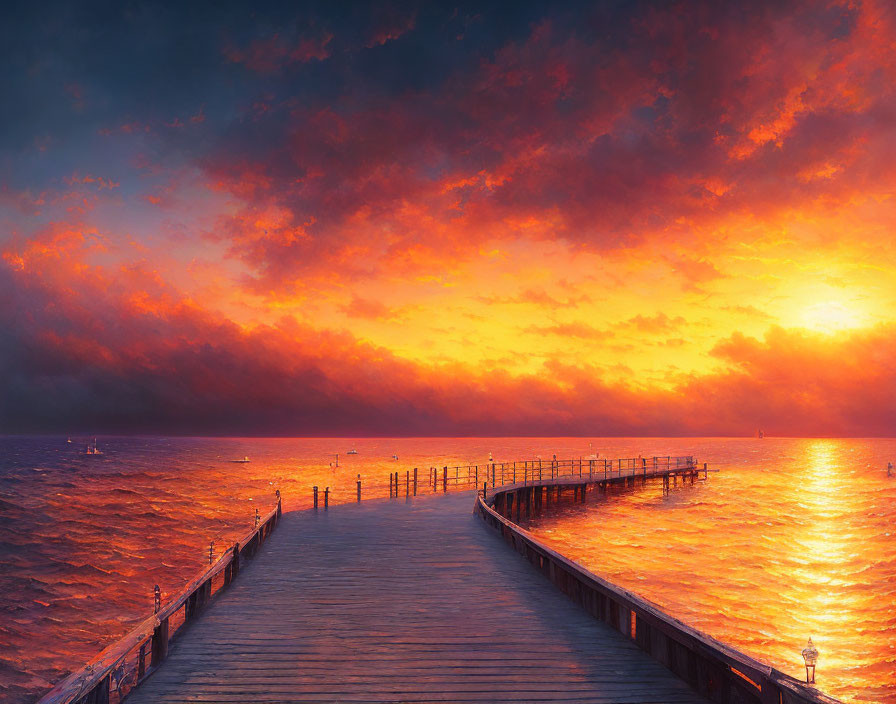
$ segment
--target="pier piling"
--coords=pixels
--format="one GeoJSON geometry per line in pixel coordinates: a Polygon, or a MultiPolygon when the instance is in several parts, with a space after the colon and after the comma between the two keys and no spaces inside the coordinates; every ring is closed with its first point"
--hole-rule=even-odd
{"type": "Polygon", "coordinates": [[[313,486],[313,508],[316,509],[318,508],[318,486],[313,486]]]}

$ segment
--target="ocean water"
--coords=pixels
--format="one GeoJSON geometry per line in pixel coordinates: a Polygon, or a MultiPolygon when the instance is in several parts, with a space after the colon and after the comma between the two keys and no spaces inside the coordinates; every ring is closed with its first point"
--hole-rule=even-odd
{"type": "Polygon", "coordinates": [[[654,480],[641,487],[592,496],[583,504],[566,504],[531,521],[528,527],[541,539],[594,572],[657,603],[667,613],[795,677],[806,678],[801,652],[810,636],[819,652],[815,686],[824,692],[850,702],[896,703],[896,477],[886,478],[886,462],[896,462],[896,440],[808,440],[766,438],[761,440],[696,440],[689,449],[719,473],[709,473],[707,481],[680,484],[664,496],[661,481],[654,480]]]}
{"type": "Polygon", "coordinates": [[[593,569],[648,597],[691,624],[797,676],[799,651],[810,634],[821,651],[818,678],[821,689],[851,700],[894,702],[895,575],[893,554],[896,478],[888,482],[881,468],[896,452],[896,441],[546,438],[286,439],[98,437],[101,457],[83,454],[88,438],[0,437],[0,702],[31,702],[69,672],[78,669],[151,612],[153,585],[160,584],[164,597],[173,595],[207,563],[210,541],[216,555],[253,527],[256,508],[263,515],[275,505],[274,490],[281,490],[286,511],[310,507],[313,485],[331,488],[331,503],[354,501],[358,474],[364,498],[388,496],[388,473],[418,468],[419,492],[426,491],[429,467],[494,461],[586,456],[594,450],[604,457],[692,454],[719,470],[706,482],[680,487],[664,498],[658,485],[612,495],[610,501],[568,506],[532,522],[535,531],[593,569]],[[230,461],[246,455],[252,461],[241,465],[230,461]]]}

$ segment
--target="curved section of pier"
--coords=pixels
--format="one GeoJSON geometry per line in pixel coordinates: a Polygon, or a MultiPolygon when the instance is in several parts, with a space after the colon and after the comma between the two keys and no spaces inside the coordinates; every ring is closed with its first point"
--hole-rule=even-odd
{"type": "Polygon", "coordinates": [[[677,703],[707,701],[617,630],[592,619],[484,527],[471,510],[476,494],[466,491],[437,497],[370,501],[284,515],[263,550],[172,645],[165,663],[129,695],[128,703],[204,702],[513,702],[677,703]]]}
{"type": "Polygon", "coordinates": [[[696,481],[701,471],[695,466],[657,468],[644,465],[619,471],[616,476],[590,473],[578,478],[570,476],[541,480],[500,488],[490,497],[478,495],[475,512],[540,573],[595,619],[609,626],[667,667],[696,691],[718,703],[793,704],[841,704],[837,700],[665,614],[657,605],[603,579],[549,547],[514,522],[553,502],[559,502],[563,496],[574,501],[585,501],[589,491],[605,491],[610,484],[634,485],[653,477],[662,478],[664,492],[675,482],[696,481]]]}

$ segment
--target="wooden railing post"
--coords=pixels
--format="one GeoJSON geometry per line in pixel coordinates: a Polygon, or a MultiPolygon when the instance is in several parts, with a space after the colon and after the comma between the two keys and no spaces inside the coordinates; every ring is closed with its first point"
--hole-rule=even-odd
{"type": "Polygon", "coordinates": [[[443,493],[447,492],[448,471],[448,467],[444,465],[443,470],[443,493]]]}
{"type": "Polygon", "coordinates": [[[362,486],[361,477],[359,473],[357,476],[357,502],[361,502],[362,488],[362,486]]]}
{"type": "Polygon", "coordinates": [[[318,508],[318,486],[314,486],[313,489],[313,508],[316,509],[318,508]]]}
{"type": "Polygon", "coordinates": [[[407,498],[410,494],[410,471],[406,469],[406,496],[407,498]]]}
{"type": "Polygon", "coordinates": [[[328,509],[328,503],[329,487],[327,486],[324,491],[324,509],[328,509]]]}
{"type": "Polygon", "coordinates": [[[138,657],[137,683],[145,676],[146,670],[146,643],[141,643],[139,650],[138,657]]]}
{"type": "Polygon", "coordinates": [[[169,621],[165,617],[153,631],[151,650],[151,667],[157,667],[167,657],[168,649],[169,621]]]}
{"type": "Polygon", "coordinates": [[[417,497],[418,479],[418,468],[414,466],[413,473],[413,495],[417,497]]]}

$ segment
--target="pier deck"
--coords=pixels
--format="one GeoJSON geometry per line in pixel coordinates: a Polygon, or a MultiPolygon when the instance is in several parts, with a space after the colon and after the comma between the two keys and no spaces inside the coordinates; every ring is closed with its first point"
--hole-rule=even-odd
{"type": "Polygon", "coordinates": [[[473,516],[474,491],[421,498],[372,501],[286,514],[258,557],[242,573],[172,645],[165,664],[128,696],[128,704],[179,702],[531,702],[672,703],[706,701],[627,638],[585,614],[473,516]]]}

